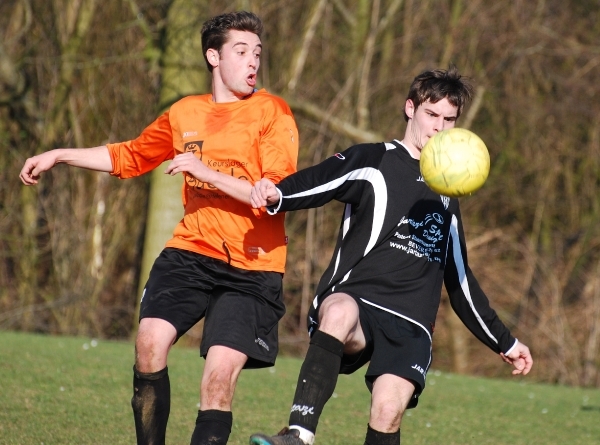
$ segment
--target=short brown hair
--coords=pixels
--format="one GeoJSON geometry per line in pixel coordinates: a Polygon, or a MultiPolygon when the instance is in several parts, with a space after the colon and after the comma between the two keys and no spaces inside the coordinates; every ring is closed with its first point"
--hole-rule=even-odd
{"type": "MultiPolygon", "coordinates": [[[[460,75],[456,66],[450,65],[449,70],[438,69],[425,71],[415,77],[409,89],[407,99],[412,100],[415,110],[420,105],[425,102],[435,103],[445,98],[454,106],[457,107],[457,119],[461,114],[466,103],[470,101],[473,95],[473,88],[468,79],[460,75]]],[[[405,111],[404,113],[405,122],[409,119],[405,111]]]]}
{"type": "Polygon", "coordinates": [[[204,57],[209,71],[212,72],[213,68],[206,57],[206,53],[208,49],[214,49],[220,52],[228,37],[228,32],[231,30],[248,31],[253,33],[260,37],[263,31],[263,24],[259,17],[250,12],[244,11],[220,14],[208,20],[203,24],[201,32],[202,48],[204,57]]]}

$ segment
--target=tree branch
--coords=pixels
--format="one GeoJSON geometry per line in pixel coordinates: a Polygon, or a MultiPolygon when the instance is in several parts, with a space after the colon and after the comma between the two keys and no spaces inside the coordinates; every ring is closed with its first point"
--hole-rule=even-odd
{"type": "Polygon", "coordinates": [[[309,102],[294,100],[296,99],[286,98],[286,100],[292,109],[297,111],[301,111],[310,116],[318,120],[326,121],[329,127],[334,131],[350,138],[357,142],[374,142],[384,140],[384,137],[379,133],[359,128],[352,124],[332,116],[315,105],[309,102]]]}
{"type": "Polygon", "coordinates": [[[328,0],[319,0],[314,6],[312,11],[304,33],[304,37],[301,46],[294,56],[293,66],[291,71],[290,80],[288,83],[288,90],[291,92],[295,91],[299,79],[303,71],[309,49],[315,33],[316,28],[322,16],[324,8],[328,0]]]}

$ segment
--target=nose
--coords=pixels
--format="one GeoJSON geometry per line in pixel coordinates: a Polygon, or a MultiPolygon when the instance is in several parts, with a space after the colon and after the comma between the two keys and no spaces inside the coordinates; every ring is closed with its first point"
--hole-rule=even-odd
{"type": "Polygon", "coordinates": [[[259,60],[255,55],[251,54],[250,53],[249,60],[249,67],[256,69],[258,68],[259,60]]]}
{"type": "Polygon", "coordinates": [[[443,116],[438,116],[435,120],[433,129],[435,132],[439,132],[445,129],[444,128],[445,121],[443,116]]]}

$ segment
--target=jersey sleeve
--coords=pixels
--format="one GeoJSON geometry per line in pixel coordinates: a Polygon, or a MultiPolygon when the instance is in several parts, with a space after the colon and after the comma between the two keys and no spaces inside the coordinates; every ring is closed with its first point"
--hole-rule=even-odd
{"type": "MultiPolygon", "coordinates": [[[[260,146],[260,159],[262,174],[261,176],[270,180],[275,183],[279,182],[284,178],[295,172],[297,168],[297,161],[299,146],[299,136],[297,127],[293,117],[288,107],[289,114],[281,114],[275,117],[268,124],[264,132],[261,137],[260,146]]],[[[265,209],[252,209],[255,216],[260,217],[265,213],[265,209]]]]}
{"type": "Polygon", "coordinates": [[[261,141],[260,153],[262,170],[262,176],[269,179],[275,183],[279,182],[283,179],[296,171],[299,142],[298,131],[294,120],[292,116],[287,114],[283,114],[275,118],[263,135],[261,141]]]}
{"type": "Polygon", "coordinates": [[[363,144],[352,146],[343,152],[335,154],[317,165],[304,169],[284,179],[277,186],[281,195],[281,199],[278,205],[269,208],[270,213],[319,207],[333,200],[356,205],[360,202],[363,190],[367,183],[364,179],[368,179],[370,175],[376,174],[383,150],[382,144],[363,144]]]}
{"type": "Polygon", "coordinates": [[[452,307],[466,327],[484,344],[497,353],[508,353],[516,343],[516,340],[491,307],[488,298],[480,287],[468,264],[460,211],[456,212],[452,219],[444,279],[452,307]]]}
{"type": "Polygon", "coordinates": [[[174,157],[173,138],[173,133],[169,117],[169,112],[167,111],[160,116],[152,123],[135,139],[124,142],[112,144],[107,144],[113,167],[111,175],[116,176],[122,179],[139,176],[152,170],[161,164],[161,163],[174,157]]]}

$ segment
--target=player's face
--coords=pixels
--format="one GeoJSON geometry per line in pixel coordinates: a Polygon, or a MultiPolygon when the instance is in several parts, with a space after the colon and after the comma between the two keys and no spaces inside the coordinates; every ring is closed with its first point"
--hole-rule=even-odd
{"type": "Polygon", "coordinates": [[[454,127],[457,119],[457,108],[449,102],[446,97],[435,103],[428,101],[420,104],[416,109],[412,100],[406,100],[405,110],[409,120],[407,126],[407,131],[405,137],[405,142],[416,149],[415,155],[420,156],[420,151],[432,136],[441,131],[454,127]]]}
{"type": "Polygon", "coordinates": [[[260,56],[262,48],[260,39],[256,34],[246,31],[230,30],[227,39],[220,52],[211,49],[207,50],[207,58],[213,66],[213,81],[215,101],[220,102],[228,102],[242,99],[252,93],[256,85],[257,75],[260,64],[260,56]]]}

